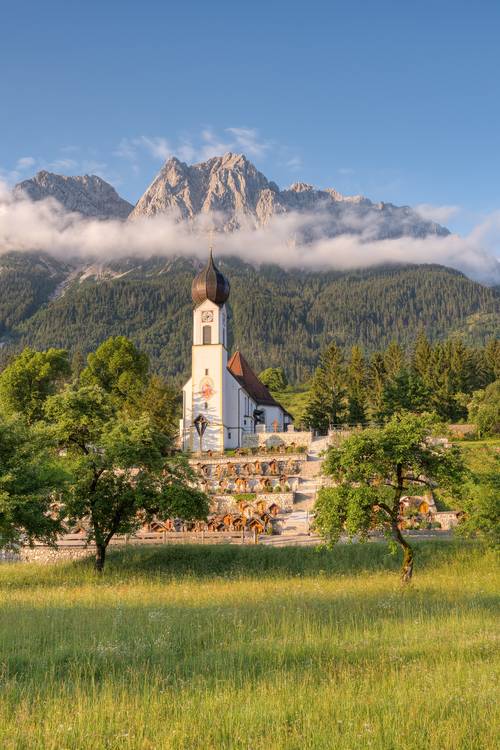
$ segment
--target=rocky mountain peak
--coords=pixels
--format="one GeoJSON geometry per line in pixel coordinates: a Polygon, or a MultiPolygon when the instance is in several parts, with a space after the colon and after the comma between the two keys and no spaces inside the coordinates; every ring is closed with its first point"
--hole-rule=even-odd
{"type": "Polygon", "coordinates": [[[318,189],[308,183],[296,182],[284,191],[265,177],[245,155],[230,152],[190,166],[174,158],[169,159],[139,201],[130,215],[130,219],[170,212],[182,220],[192,220],[203,213],[216,215],[217,228],[222,231],[231,231],[243,225],[258,227],[266,225],[274,216],[293,212],[305,214],[302,239],[321,234],[332,237],[342,234],[363,234],[369,239],[381,239],[404,236],[425,236],[429,234],[447,234],[448,230],[421,217],[409,207],[399,207],[388,204],[375,204],[361,196],[345,196],[333,188],[318,189]]]}
{"type": "Polygon", "coordinates": [[[276,192],[276,186],[268,181],[244,155],[229,152],[221,156],[213,157],[204,162],[189,165],[172,157],[166,162],[153,182],[138,202],[130,216],[131,220],[143,216],[151,216],[159,213],[170,212],[182,219],[190,220],[201,214],[214,212],[223,216],[221,228],[227,231],[238,227],[243,216],[254,218],[263,191],[276,192]]]}
{"type": "Polygon", "coordinates": [[[114,218],[125,219],[134,207],[121,197],[111,185],[97,175],[67,176],[57,174],[42,170],[32,178],[22,181],[15,186],[13,191],[14,195],[19,197],[24,195],[35,201],[42,200],[49,197],[56,199],[67,211],[74,211],[91,218],[105,219],[114,218]]]}
{"type": "Polygon", "coordinates": [[[294,182],[288,189],[289,191],[298,193],[303,192],[310,192],[314,191],[314,186],[310,184],[302,182],[294,182]]]}

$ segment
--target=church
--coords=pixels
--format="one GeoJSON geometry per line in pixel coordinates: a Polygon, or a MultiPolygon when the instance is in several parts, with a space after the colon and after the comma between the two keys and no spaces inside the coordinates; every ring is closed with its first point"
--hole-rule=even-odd
{"type": "Polygon", "coordinates": [[[222,451],[243,446],[245,435],[259,431],[284,432],[292,422],[292,417],[273,397],[266,386],[261,382],[241,353],[237,350],[229,359],[227,348],[227,314],[226,305],[230,292],[229,282],[216,266],[211,251],[207,265],[193,280],[191,293],[194,306],[193,315],[193,333],[191,377],[183,388],[183,415],[179,425],[183,449],[190,451],[222,451]]]}

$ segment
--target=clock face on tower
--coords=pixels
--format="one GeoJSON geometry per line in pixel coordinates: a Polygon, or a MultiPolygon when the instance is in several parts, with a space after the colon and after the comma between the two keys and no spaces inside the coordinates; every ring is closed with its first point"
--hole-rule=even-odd
{"type": "Polygon", "coordinates": [[[202,311],[201,319],[203,323],[209,323],[213,322],[213,312],[211,311],[204,311],[203,313],[202,311]]]}

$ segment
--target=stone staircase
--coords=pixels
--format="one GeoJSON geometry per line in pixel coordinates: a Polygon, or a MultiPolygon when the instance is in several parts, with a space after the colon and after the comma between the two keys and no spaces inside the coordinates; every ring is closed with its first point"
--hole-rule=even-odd
{"type": "Polygon", "coordinates": [[[311,515],[314,507],[318,490],[322,484],[322,478],[321,474],[322,460],[321,454],[327,449],[327,437],[313,439],[307,457],[307,461],[303,463],[300,476],[300,484],[295,496],[293,511],[288,514],[284,514],[280,519],[282,523],[282,532],[279,536],[261,537],[261,543],[274,546],[299,545],[318,544],[318,537],[310,534],[311,515]]]}

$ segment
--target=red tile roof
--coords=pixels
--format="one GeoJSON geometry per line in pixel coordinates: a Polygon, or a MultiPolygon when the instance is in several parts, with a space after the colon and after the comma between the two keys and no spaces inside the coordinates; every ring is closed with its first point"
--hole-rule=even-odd
{"type": "Polygon", "coordinates": [[[237,350],[229,360],[227,368],[248,394],[259,405],[276,406],[280,408],[287,414],[291,416],[273,397],[266,386],[259,380],[242,354],[237,350]]]}

